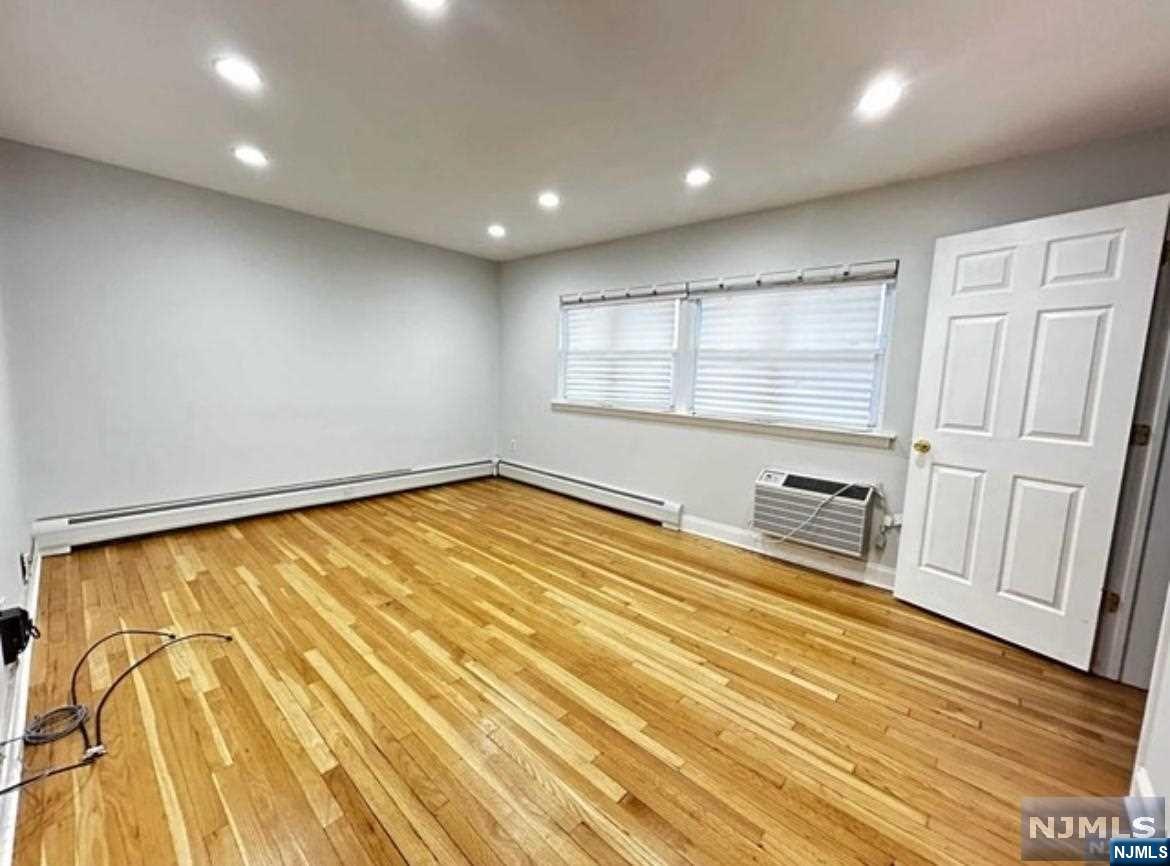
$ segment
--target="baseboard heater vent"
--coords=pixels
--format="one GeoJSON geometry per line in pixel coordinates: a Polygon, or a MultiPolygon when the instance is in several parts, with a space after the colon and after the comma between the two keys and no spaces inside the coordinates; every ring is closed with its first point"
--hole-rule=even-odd
{"type": "Polygon", "coordinates": [[[498,462],[498,475],[604,506],[654,520],[673,528],[679,528],[683,508],[681,504],[660,498],[602,484],[577,477],[533,466],[502,460],[498,462]]]}
{"type": "Polygon", "coordinates": [[[45,554],[64,552],[74,546],[256,515],[378,495],[494,475],[494,460],[472,461],[359,475],[203,497],[42,518],[33,521],[33,536],[39,551],[45,554]]]}
{"type": "Polygon", "coordinates": [[[790,541],[858,558],[864,557],[867,551],[873,510],[874,490],[873,486],[794,474],[776,469],[765,469],[755,481],[753,526],[764,533],[790,541]]]}

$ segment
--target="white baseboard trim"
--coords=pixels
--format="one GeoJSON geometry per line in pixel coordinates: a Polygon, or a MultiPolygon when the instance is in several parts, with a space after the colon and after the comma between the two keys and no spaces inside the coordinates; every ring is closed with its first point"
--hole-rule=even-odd
{"type": "Polygon", "coordinates": [[[715,540],[781,560],[891,591],[894,585],[894,569],[868,560],[858,560],[800,545],[778,541],[754,529],[739,527],[684,513],[681,523],[682,531],[715,540]]]}
{"type": "Polygon", "coordinates": [[[185,500],[38,519],[33,522],[32,533],[38,548],[46,555],[68,552],[73,545],[86,544],[269,513],[373,496],[495,475],[494,459],[486,459],[342,478],[185,500]]]}
{"type": "MultiPolygon", "coordinates": [[[[29,694],[33,657],[38,641],[33,639],[27,649],[10,668],[4,671],[3,682],[4,716],[0,723],[0,738],[9,739],[21,736],[27,727],[29,694]]],[[[17,791],[0,798],[0,865],[11,866],[14,856],[14,849],[21,792],[17,791]]],[[[0,789],[18,781],[23,773],[24,743],[19,739],[0,748],[0,789]]],[[[38,552],[33,555],[24,606],[36,621],[42,566],[42,555],[38,552]]]]}
{"type": "Polygon", "coordinates": [[[658,521],[671,528],[678,527],[682,511],[682,505],[659,497],[618,488],[578,477],[539,467],[502,460],[498,460],[498,475],[600,505],[658,521]]]}
{"type": "Polygon", "coordinates": [[[1131,782],[1131,796],[1147,798],[1155,797],[1160,795],[1156,793],[1153,783],[1145,766],[1140,765],[1135,767],[1131,782]]]}

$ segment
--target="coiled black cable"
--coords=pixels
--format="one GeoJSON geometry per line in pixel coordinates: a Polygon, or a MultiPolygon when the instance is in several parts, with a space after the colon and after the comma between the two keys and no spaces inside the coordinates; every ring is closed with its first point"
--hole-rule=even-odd
{"type": "Polygon", "coordinates": [[[90,645],[75,664],[70,681],[70,703],[36,716],[22,735],[0,742],[0,746],[22,739],[26,745],[33,746],[56,742],[80,730],[84,745],[82,757],[74,763],[52,767],[27,777],[0,790],[0,796],[55,775],[95,763],[100,758],[107,754],[102,735],[102,714],[107,702],[114,691],[131,673],[151,658],[177,644],[199,638],[216,639],[229,642],[233,639],[230,635],[213,632],[198,632],[186,635],[177,635],[170,632],[145,629],[120,629],[106,635],[90,645]],[[89,708],[77,701],[77,681],[84,663],[97,648],[109,640],[123,635],[151,635],[163,638],[164,642],[128,666],[104,690],[93,715],[94,725],[94,737],[91,741],[87,723],[90,717],[89,708]]]}
{"type": "Polygon", "coordinates": [[[64,738],[81,728],[89,717],[89,711],[86,706],[79,704],[72,704],[56,708],[35,717],[29,725],[21,738],[26,745],[34,746],[48,744],[64,738]]]}

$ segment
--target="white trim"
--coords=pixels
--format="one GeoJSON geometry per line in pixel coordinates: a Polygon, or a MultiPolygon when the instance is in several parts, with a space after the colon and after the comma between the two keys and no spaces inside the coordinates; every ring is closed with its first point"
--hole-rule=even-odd
{"type": "MultiPolygon", "coordinates": [[[[689,411],[694,392],[694,379],[697,344],[697,329],[700,309],[698,304],[684,301],[680,299],[676,304],[674,351],[672,375],[672,406],[675,411],[689,411]]],[[[558,394],[563,396],[564,392],[560,390],[558,394]]]]}
{"type": "Polygon", "coordinates": [[[890,351],[896,300],[896,284],[890,281],[883,292],[877,341],[879,348],[876,365],[876,377],[872,394],[870,416],[875,426],[885,417],[887,392],[887,386],[889,378],[890,351]]]}
{"type": "Polygon", "coordinates": [[[550,405],[553,410],[590,414],[608,415],[646,421],[661,421],[719,428],[750,433],[758,433],[793,438],[812,439],[886,449],[891,447],[897,436],[894,432],[877,430],[872,431],[751,421],[700,416],[682,412],[661,411],[572,402],[561,400],[551,400],[550,405]]]}
{"type": "Polygon", "coordinates": [[[544,468],[500,460],[497,465],[500,476],[563,494],[568,496],[654,520],[674,528],[678,527],[682,511],[682,505],[662,498],[610,486],[544,468]]]}
{"type": "Polygon", "coordinates": [[[45,553],[65,553],[74,545],[91,543],[233,519],[330,503],[494,475],[494,463],[492,458],[441,466],[425,467],[380,475],[328,480],[290,488],[261,491],[244,491],[237,495],[226,495],[213,501],[194,500],[137,508],[121,508],[108,514],[70,515],[34,520],[32,532],[37,547],[45,553]]]}
{"type": "MultiPolygon", "coordinates": [[[[33,657],[38,640],[32,640],[27,649],[7,672],[3,687],[6,691],[4,698],[5,717],[0,722],[0,738],[7,739],[20,736],[27,726],[29,698],[33,657]]],[[[10,866],[13,860],[21,791],[18,790],[0,799],[0,864],[10,866]]],[[[22,777],[24,744],[19,739],[0,748],[0,787],[6,787],[18,781],[22,777]]],[[[32,618],[36,621],[42,568],[42,554],[38,551],[34,553],[24,605],[32,618]]]]}
{"type": "Polygon", "coordinates": [[[1136,797],[1151,798],[1159,796],[1156,792],[1147,770],[1144,766],[1136,766],[1132,778],[1130,795],[1136,797]]]}
{"type": "Polygon", "coordinates": [[[868,560],[859,560],[776,540],[756,530],[727,524],[684,513],[680,527],[682,531],[718,541],[791,563],[890,591],[894,585],[894,569],[868,560]]]}

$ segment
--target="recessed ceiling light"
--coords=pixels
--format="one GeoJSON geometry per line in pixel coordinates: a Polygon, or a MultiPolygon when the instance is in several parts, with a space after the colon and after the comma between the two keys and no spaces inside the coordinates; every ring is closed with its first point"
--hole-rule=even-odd
{"type": "Polygon", "coordinates": [[[551,190],[542,192],[538,197],[538,202],[541,207],[548,210],[552,210],[558,208],[561,202],[560,197],[556,192],[551,190]]]}
{"type": "Polygon", "coordinates": [[[488,227],[487,232],[493,239],[503,239],[507,234],[507,230],[503,225],[497,224],[493,224],[488,227]]]}
{"type": "Polygon", "coordinates": [[[898,76],[892,73],[885,73],[872,80],[867,87],[856,107],[855,113],[863,119],[869,120],[877,119],[887,113],[900,99],[905,89],[905,84],[898,76]]]}
{"type": "Polygon", "coordinates": [[[685,174],[685,180],[688,186],[696,188],[705,186],[711,181],[712,177],[711,173],[705,168],[701,167],[693,167],[685,174]]]}
{"type": "Polygon", "coordinates": [[[429,15],[435,15],[443,11],[447,4],[447,0],[407,0],[409,5],[422,12],[429,15]]]}
{"type": "Polygon", "coordinates": [[[239,57],[230,56],[217,59],[214,64],[214,70],[223,79],[238,89],[249,92],[257,92],[262,88],[263,82],[256,67],[248,61],[239,57]]]}
{"type": "Polygon", "coordinates": [[[232,152],[238,161],[250,167],[257,168],[261,168],[265,167],[269,164],[269,160],[266,154],[258,148],[252,145],[246,144],[236,145],[232,152]]]}

